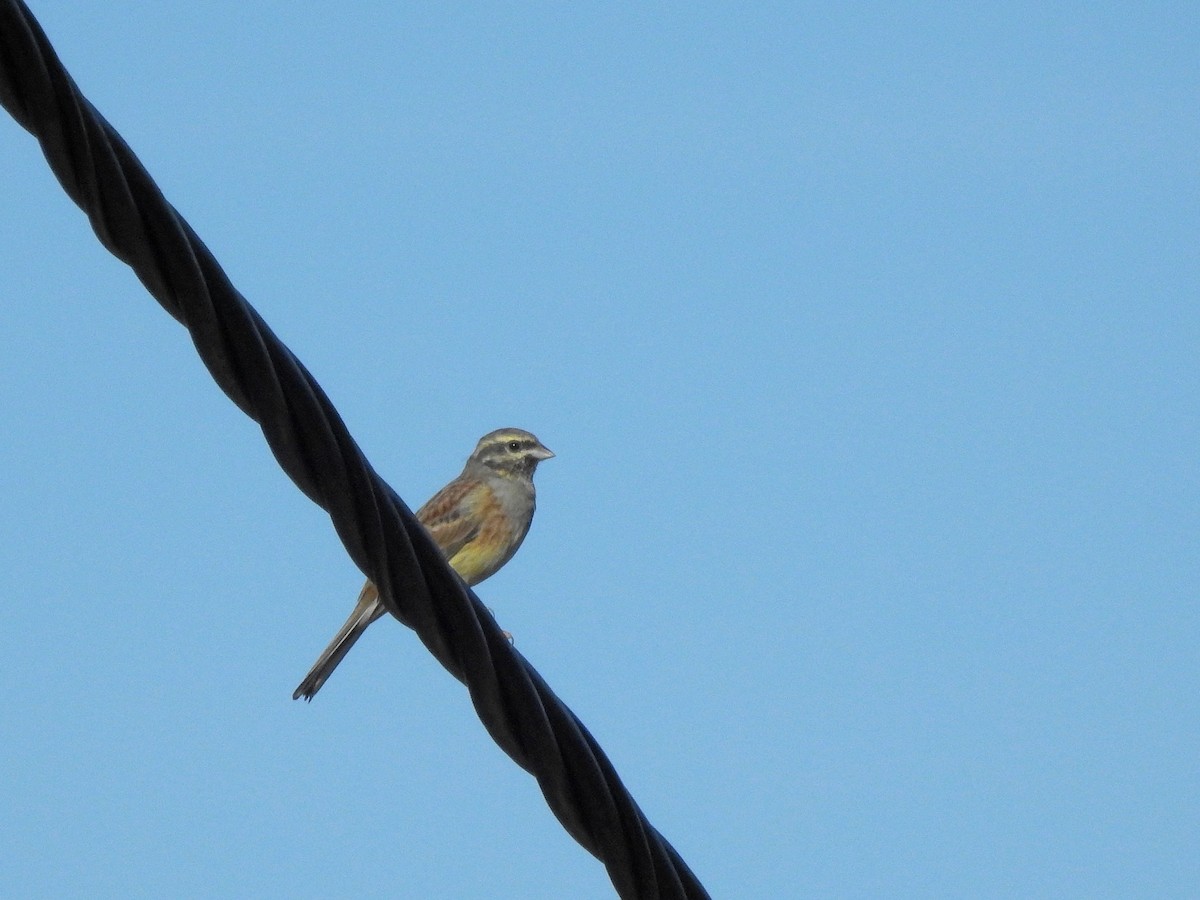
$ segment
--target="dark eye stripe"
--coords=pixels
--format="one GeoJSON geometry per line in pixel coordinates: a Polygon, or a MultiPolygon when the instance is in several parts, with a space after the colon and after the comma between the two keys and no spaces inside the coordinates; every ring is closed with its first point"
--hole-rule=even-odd
{"type": "Polygon", "coordinates": [[[502,439],[488,444],[483,447],[480,453],[490,456],[518,452],[523,452],[534,448],[536,442],[526,439],[502,439]],[[513,445],[517,445],[514,450],[513,445]]]}
{"type": "Polygon", "coordinates": [[[493,465],[507,465],[528,458],[530,453],[540,448],[540,442],[532,435],[526,432],[501,430],[485,436],[484,442],[476,448],[472,458],[493,465]]]}

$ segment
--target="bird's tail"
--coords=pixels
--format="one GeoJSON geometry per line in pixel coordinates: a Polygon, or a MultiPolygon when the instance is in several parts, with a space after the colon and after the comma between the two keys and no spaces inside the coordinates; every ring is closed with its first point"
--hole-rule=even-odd
{"type": "Polygon", "coordinates": [[[374,584],[368,581],[363,588],[352,613],[294,692],[293,698],[311,700],[369,625],[379,618],[386,611],[379,599],[378,592],[374,584]]]}

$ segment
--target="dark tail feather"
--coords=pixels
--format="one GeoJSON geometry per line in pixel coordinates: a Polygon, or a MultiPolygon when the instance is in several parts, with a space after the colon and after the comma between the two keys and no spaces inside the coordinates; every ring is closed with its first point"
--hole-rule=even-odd
{"type": "Polygon", "coordinates": [[[352,613],[294,692],[293,699],[312,699],[359,638],[372,623],[382,615],[384,609],[378,600],[377,590],[371,582],[367,582],[352,613]]]}

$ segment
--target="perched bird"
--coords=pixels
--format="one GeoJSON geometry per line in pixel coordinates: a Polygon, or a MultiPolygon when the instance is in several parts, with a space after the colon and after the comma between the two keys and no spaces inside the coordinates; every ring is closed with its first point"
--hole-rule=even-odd
{"type": "MultiPolygon", "coordinates": [[[[535,490],[532,479],[539,462],[555,456],[533,434],[517,428],[496,429],[480,439],[460,475],[435,494],[416,514],[418,521],[427,529],[451,565],[468,586],[475,586],[499,570],[517,551],[529,529],[535,509],[535,490]]],[[[352,613],[293,694],[293,698],[311,700],[365,630],[386,612],[375,585],[368,579],[352,613]]]]}

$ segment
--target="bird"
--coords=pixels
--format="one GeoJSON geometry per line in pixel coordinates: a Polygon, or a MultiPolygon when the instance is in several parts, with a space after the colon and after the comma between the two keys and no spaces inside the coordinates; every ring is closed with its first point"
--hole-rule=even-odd
{"type": "MultiPolygon", "coordinates": [[[[527,534],[534,514],[536,497],[532,478],[539,463],[555,456],[531,432],[515,428],[503,428],[484,434],[469,457],[461,474],[440,489],[415,515],[419,522],[426,528],[454,570],[471,588],[494,574],[512,558],[527,534]]],[[[366,629],[386,612],[374,582],[368,580],[362,589],[352,613],[296,689],[292,698],[311,700],[366,629]]]]}

